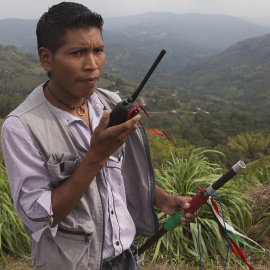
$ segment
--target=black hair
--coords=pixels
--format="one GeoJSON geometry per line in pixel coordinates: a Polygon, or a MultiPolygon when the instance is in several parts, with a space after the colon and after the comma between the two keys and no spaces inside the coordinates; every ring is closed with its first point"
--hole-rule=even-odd
{"type": "Polygon", "coordinates": [[[103,19],[101,15],[91,11],[86,7],[80,4],[71,2],[62,2],[56,5],[55,5],[48,9],[48,11],[43,14],[37,24],[36,32],[37,38],[37,48],[44,47],[48,49],[54,54],[57,50],[57,49],[63,45],[65,41],[64,39],[67,29],[85,28],[86,29],[93,27],[97,27],[102,35],[103,19]]]}

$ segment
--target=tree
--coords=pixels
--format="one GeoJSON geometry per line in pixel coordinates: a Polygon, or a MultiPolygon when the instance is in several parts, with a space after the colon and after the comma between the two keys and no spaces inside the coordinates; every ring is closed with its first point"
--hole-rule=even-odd
{"type": "Polygon", "coordinates": [[[256,133],[251,132],[247,132],[244,134],[240,134],[236,136],[228,138],[228,145],[231,149],[240,151],[241,153],[246,154],[249,156],[253,156],[255,154],[259,152],[266,152],[270,142],[270,135],[266,136],[264,135],[260,132],[256,133]]]}
{"type": "Polygon", "coordinates": [[[6,116],[20,104],[23,101],[19,99],[6,96],[0,96],[0,118],[4,118],[6,116]]]}

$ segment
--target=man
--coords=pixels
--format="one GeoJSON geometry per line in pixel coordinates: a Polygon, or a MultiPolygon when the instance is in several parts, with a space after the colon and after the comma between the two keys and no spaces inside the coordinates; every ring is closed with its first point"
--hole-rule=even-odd
{"type": "MultiPolygon", "coordinates": [[[[166,213],[174,214],[177,207],[189,208],[189,198],[169,195],[155,185],[153,172],[146,138],[143,129],[138,129],[137,122],[141,119],[138,115],[122,124],[108,128],[109,120],[109,112],[121,98],[108,91],[96,88],[105,62],[104,45],[102,37],[103,18],[80,4],[64,2],[51,7],[40,19],[37,26],[38,51],[41,63],[49,76],[49,81],[37,87],[20,106],[6,118],[2,131],[2,146],[15,208],[33,242],[32,253],[32,260],[37,269],[141,269],[136,248],[133,244],[135,234],[152,235],[158,228],[157,219],[153,209],[153,203],[166,213]]],[[[194,214],[181,218],[184,225],[194,220],[194,214]]]]}

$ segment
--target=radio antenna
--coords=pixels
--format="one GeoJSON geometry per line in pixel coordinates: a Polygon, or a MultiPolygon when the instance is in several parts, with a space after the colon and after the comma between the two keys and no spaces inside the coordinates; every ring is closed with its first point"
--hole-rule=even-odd
{"type": "Polygon", "coordinates": [[[163,57],[165,55],[166,51],[164,48],[160,53],[159,55],[153,64],[144,78],[138,87],[132,95],[128,98],[128,102],[134,102],[140,93],[140,92],[146,83],[157,66],[163,57]]]}

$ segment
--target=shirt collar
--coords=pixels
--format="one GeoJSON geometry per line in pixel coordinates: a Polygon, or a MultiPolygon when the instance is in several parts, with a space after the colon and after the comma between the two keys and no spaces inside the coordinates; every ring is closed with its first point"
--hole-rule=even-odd
{"type": "MultiPolygon", "coordinates": [[[[102,116],[104,108],[104,106],[99,99],[96,93],[94,92],[92,95],[86,98],[88,103],[89,111],[90,112],[91,110],[91,106],[95,113],[96,115],[100,117],[102,116]]],[[[65,111],[58,108],[54,106],[49,103],[53,108],[53,109],[57,111],[60,116],[64,121],[67,125],[69,125],[76,121],[83,121],[78,117],[74,116],[68,112],[65,111]]],[[[91,118],[91,113],[90,116],[91,118]]]]}

